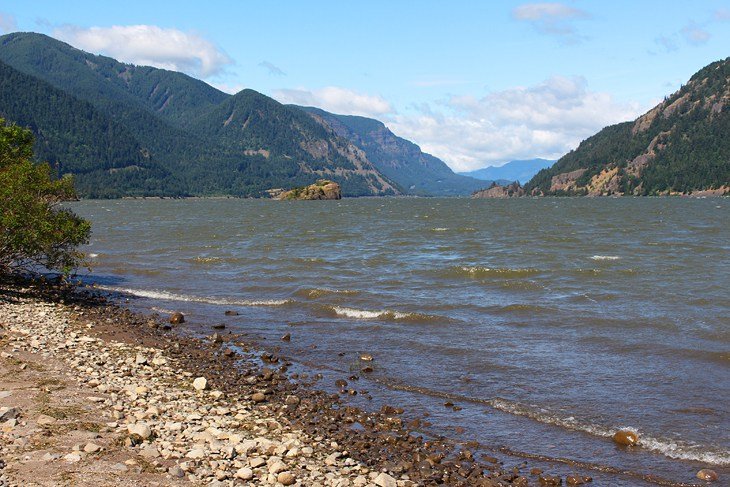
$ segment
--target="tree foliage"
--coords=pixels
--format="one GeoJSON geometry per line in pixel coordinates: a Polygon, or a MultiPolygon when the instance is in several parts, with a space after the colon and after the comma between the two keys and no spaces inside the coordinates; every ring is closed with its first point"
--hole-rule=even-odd
{"type": "Polygon", "coordinates": [[[49,164],[35,164],[32,159],[33,153],[33,137],[31,131],[14,125],[6,125],[4,119],[0,120],[0,274],[7,274],[16,271],[38,271],[42,269],[57,270],[67,274],[81,263],[83,256],[77,249],[79,245],[89,242],[90,224],[67,209],[59,207],[59,203],[76,197],[71,177],[55,178],[49,164]]]}

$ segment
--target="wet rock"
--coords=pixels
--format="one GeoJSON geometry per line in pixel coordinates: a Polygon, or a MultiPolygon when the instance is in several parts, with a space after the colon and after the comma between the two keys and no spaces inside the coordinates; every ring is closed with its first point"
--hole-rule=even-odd
{"type": "Polygon", "coordinates": [[[373,361],[373,356],[370,354],[366,353],[362,353],[360,356],[360,360],[363,361],[373,361]]]}
{"type": "Polygon", "coordinates": [[[697,478],[706,481],[710,481],[710,482],[718,480],[719,476],[716,472],[710,469],[703,469],[697,472],[696,476],[697,478]]]}
{"type": "Polygon", "coordinates": [[[553,487],[562,485],[562,481],[561,477],[548,475],[540,475],[538,479],[540,485],[546,487],[553,487]]]}
{"type": "Polygon", "coordinates": [[[540,468],[535,467],[530,470],[530,474],[533,475],[539,475],[543,473],[543,470],[540,468]]]}
{"type": "Polygon", "coordinates": [[[218,323],[220,324],[216,324],[212,325],[212,328],[216,330],[222,330],[226,328],[226,325],[222,323],[218,323]]]}
{"type": "Polygon", "coordinates": [[[582,485],[592,481],[592,478],[588,476],[584,476],[573,474],[566,476],[566,484],[571,486],[578,485],[582,485]]]}
{"type": "Polygon", "coordinates": [[[343,379],[337,379],[335,382],[335,384],[338,388],[342,389],[346,387],[349,384],[343,379]]]}
{"type": "Polygon", "coordinates": [[[370,366],[366,366],[361,369],[361,372],[366,373],[372,373],[374,369],[370,366]]]}
{"type": "Polygon", "coordinates": [[[237,316],[240,314],[236,311],[232,310],[226,310],[224,314],[226,315],[224,316],[237,316]]]}
{"type": "Polygon", "coordinates": [[[613,439],[614,442],[620,445],[629,446],[633,446],[638,444],[639,439],[637,433],[629,430],[619,430],[614,434],[613,439]]]}
{"type": "Polygon", "coordinates": [[[193,380],[193,388],[196,390],[201,391],[207,389],[208,385],[207,383],[207,379],[203,377],[199,377],[193,380]]]}
{"type": "Polygon", "coordinates": [[[289,333],[287,333],[281,337],[281,340],[287,342],[291,341],[291,334],[289,333]]]}
{"type": "Polygon", "coordinates": [[[172,324],[181,324],[185,322],[185,318],[182,312],[175,312],[170,316],[169,321],[172,324]]]}

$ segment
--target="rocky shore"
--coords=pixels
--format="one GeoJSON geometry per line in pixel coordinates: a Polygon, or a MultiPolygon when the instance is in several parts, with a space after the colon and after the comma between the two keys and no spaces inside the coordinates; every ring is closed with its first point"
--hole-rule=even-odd
{"type": "MultiPolygon", "coordinates": [[[[252,351],[237,335],[214,336],[207,339],[186,338],[175,332],[168,323],[107,303],[104,298],[76,291],[15,285],[0,287],[0,427],[0,486],[41,485],[234,485],[369,486],[453,485],[474,486],[528,485],[529,472],[521,474],[517,468],[504,472],[495,458],[477,460],[467,446],[419,436],[400,417],[402,410],[388,406],[373,414],[343,404],[338,397],[313,389],[309,377],[286,373],[287,365],[270,353],[252,351]]],[[[529,485],[558,485],[559,479],[535,472],[529,485]]]]}

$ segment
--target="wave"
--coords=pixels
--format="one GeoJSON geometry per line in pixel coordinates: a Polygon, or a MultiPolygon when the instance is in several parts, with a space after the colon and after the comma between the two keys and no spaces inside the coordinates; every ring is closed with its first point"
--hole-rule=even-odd
{"type": "Polygon", "coordinates": [[[312,299],[316,299],[324,296],[331,295],[348,295],[346,296],[356,295],[360,294],[360,291],[352,290],[343,290],[323,288],[309,288],[307,289],[301,289],[297,290],[294,294],[298,296],[312,299]]]}
{"type": "Polygon", "coordinates": [[[390,310],[362,310],[353,308],[336,306],[328,306],[326,307],[338,316],[356,319],[370,320],[377,319],[393,321],[411,321],[415,322],[434,321],[440,321],[442,322],[449,321],[447,317],[417,313],[402,312],[390,310]]]}
{"type": "Polygon", "coordinates": [[[539,269],[527,268],[494,268],[479,266],[457,266],[449,269],[448,273],[460,276],[467,276],[472,278],[489,277],[495,277],[514,278],[530,276],[540,273],[539,269]]]}
{"type": "Polygon", "coordinates": [[[730,464],[730,451],[699,445],[693,443],[670,439],[653,437],[631,426],[608,427],[589,423],[584,423],[572,416],[562,417],[542,408],[536,408],[513,402],[501,398],[497,398],[486,402],[492,407],[504,412],[529,418],[536,421],[590,434],[596,436],[610,438],[619,430],[628,430],[636,432],[639,436],[639,447],[656,452],[673,459],[687,460],[722,466],[730,464]]]}
{"type": "Polygon", "coordinates": [[[591,260],[598,261],[614,261],[619,260],[622,258],[618,256],[604,255],[594,255],[590,257],[591,260]]]}
{"type": "Polygon", "coordinates": [[[112,292],[123,293],[145,298],[167,301],[172,301],[193,302],[218,305],[241,306],[280,306],[287,305],[293,301],[289,299],[269,300],[240,300],[228,298],[218,298],[179,294],[164,291],[152,290],[143,290],[117,287],[98,285],[94,288],[112,292]]]}

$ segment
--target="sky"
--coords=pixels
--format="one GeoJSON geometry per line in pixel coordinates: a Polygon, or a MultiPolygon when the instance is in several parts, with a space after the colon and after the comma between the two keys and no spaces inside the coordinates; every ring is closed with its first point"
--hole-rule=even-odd
{"type": "Polygon", "coordinates": [[[121,61],[182,71],[231,94],[248,87],[286,103],[316,106],[335,113],[367,116],[382,120],[393,132],[420,145],[423,150],[444,160],[454,171],[468,171],[517,159],[558,158],[606,125],[633,119],[675,91],[704,65],[730,56],[730,0],[667,1],[641,0],[540,2],[456,0],[266,1],[162,1],[36,0],[23,2],[0,0],[0,32],[29,31],[45,33],[91,53],[108,55],[121,61]]]}

